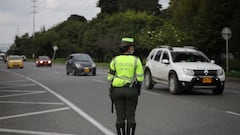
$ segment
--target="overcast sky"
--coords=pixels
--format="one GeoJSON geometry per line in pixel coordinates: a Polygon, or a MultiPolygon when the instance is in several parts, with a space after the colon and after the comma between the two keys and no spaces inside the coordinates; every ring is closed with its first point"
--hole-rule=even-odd
{"type": "MultiPolygon", "coordinates": [[[[100,11],[100,9],[96,7],[96,3],[100,0],[36,0],[36,4],[35,25],[35,31],[39,31],[41,27],[45,26],[46,29],[48,29],[55,25],[64,21],[72,14],[77,14],[83,16],[89,20],[95,17],[100,11]]],[[[10,44],[14,42],[15,34],[20,36],[26,33],[32,34],[33,30],[33,0],[0,0],[0,48],[5,48],[6,44],[10,44]]],[[[159,3],[163,5],[163,7],[167,7],[170,0],[160,0],[159,3]]]]}

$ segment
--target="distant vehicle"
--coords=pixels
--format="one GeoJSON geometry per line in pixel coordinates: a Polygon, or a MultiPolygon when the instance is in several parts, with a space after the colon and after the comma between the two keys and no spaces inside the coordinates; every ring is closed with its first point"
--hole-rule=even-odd
{"type": "Polygon", "coordinates": [[[16,67],[23,68],[24,67],[22,57],[21,57],[18,55],[9,55],[7,58],[7,68],[12,68],[16,67]]]}
{"type": "Polygon", "coordinates": [[[96,75],[96,65],[94,61],[92,59],[90,55],[83,53],[76,53],[74,54],[70,54],[67,59],[66,64],[66,73],[68,76],[71,72],[72,74],[73,75],[88,75],[90,74],[94,76],[96,75]]]}
{"type": "Polygon", "coordinates": [[[155,84],[159,83],[168,84],[169,88],[169,92],[172,94],[178,94],[184,90],[189,90],[193,88],[204,88],[212,90],[213,94],[220,95],[224,92],[225,77],[225,73],[222,67],[218,66],[219,65],[214,64],[214,61],[210,61],[208,57],[205,54],[198,50],[188,46],[184,47],[178,47],[162,46],[153,49],[148,56],[145,67],[144,80],[144,86],[148,89],[152,89],[155,84]]]}
{"type": "Polygon", "coordinates": [[[47,66],[51,67],[52,65],[52,60],[47,56],[37,56],[39,57],[35,60],[37,61],[35,62],[37,67],[43,66],[47,66]]]}
{"type": "Polygon", "coordinates": [[[6,54],[4,53],[0,53],[0,60],[4,60],[2,61],[6,62],[6,54]]]}

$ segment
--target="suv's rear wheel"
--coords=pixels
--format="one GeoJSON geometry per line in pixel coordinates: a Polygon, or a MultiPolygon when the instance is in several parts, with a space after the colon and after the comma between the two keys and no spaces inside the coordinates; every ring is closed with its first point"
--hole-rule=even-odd
{"type": "Polygon", "coordinates": [[[152,76],[150,71],[148,70],[146,70],[144,76],[144,84],[145,88],[150,89],[152,89],[154,86],[152,79],[152,76]]]}
{"type": "Polygon", "coordinates": [[[175,95],[180,93],[180,87],[178,79],[176,75],[175,74],[171,74],[169,77],[169,84],[168,82],[169,86],[169,91],[170,93],[175,95]]]}

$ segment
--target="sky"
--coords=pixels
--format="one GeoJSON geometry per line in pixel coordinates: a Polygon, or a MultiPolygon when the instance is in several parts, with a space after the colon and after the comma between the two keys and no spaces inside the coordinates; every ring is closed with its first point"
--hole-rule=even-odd
{"type": "MultiPolygon", "coordinates": [[[[16,35],[21,36],[28,32],[31,36],[33,32],[33,14],[34,6],[33,1],[35,1],[36,10],[35,19],[35,31],[39,31],[43,27],[48,29],[66,20],[71,14],[75,14],[83,16],[88,20],[90,20],[96,16],[100,11],[100,8],[97,8],[96,5],[99,0],[0,0],[0,49],[6,49],[13,43],[16,35]]],[[[159,3],[165,8],[168,6],[169,0],[160,0],[159,3]]]]}

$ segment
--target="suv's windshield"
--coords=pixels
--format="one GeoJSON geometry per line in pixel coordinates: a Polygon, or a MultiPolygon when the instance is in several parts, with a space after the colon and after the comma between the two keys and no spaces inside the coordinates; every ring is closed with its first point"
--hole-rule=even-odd
{"type": "Polygon", "coordinates": [[[172,58],[174,63],[175,62],[209,62],[208,58],[202,54],[197,52],[171,52],[172,58]]]}

